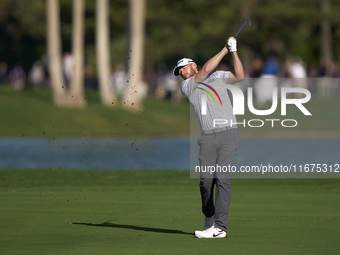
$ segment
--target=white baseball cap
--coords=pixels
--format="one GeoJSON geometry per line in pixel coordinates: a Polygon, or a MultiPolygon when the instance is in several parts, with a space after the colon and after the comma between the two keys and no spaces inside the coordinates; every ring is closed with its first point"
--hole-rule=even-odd
{"type": "Polygon", "coordinates": [[[179,74],[179,69],[182,67],[192,63],[196,63],[191,59],[187,58],[182,58],[182,59],[178,61],[176,66],[174,70],[173,69],[173,74],[176,76],[180,75],[179,74]]]}

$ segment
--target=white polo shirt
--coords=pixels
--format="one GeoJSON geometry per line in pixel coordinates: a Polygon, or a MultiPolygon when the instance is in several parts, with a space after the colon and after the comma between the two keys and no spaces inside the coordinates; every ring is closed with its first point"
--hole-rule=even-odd
{"type": "Polygon", "coordinates": [[[194,108],[200,123],[201,129],[205,131],[224,127],[237,128],[236,120],[227,90],[227,88],[222,85],[227,85],[230,72],[222,71],[215,71],[207,76],[197,87],[195,86],[194,77],[184,80],[181,86],[181,90],[183,94],[188,100],[194,108]],[[227,120],[222,124],[216,124],[219,121],[215,121],[215,126],[214,125],[214,120],[227,120]],[[205,109],[203,113],[201,109],[205,109]]]}

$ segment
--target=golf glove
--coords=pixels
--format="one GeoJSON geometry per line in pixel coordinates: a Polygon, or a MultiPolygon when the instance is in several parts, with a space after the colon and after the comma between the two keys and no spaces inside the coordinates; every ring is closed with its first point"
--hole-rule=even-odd
{"type": "Polygon", "coordinates": [[[237,41],[234,39],[229,39],[227,43],[229,52],[233,52],[237,51],[237,41]]]}

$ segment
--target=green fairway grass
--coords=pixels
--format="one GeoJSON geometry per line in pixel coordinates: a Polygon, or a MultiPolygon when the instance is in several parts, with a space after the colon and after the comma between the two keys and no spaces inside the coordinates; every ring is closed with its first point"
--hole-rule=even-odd
{"type": "Polygon", "coordinates": [[[147,100],[143,103],[144,109],[143,113],[136,113],[123,109],[121,105],[113,108],[101,105],[98,92],[92,90],[86,91],[87,105],[86,109],[78,109],[60,108],[53,105],[51,92],[46,90],[33,90],[15,91],[9,87],[0,87],[0,116],[2,121],[0,127],[0,136],[5,137],[23,137],[42,136],[51,138],[54,137],[111,137],[115,136],[126,137],[161,136],[188,135],[190,128],[189,120],[190,109],[188,103],[165,101],[159,101],[151,99],[147,100]]]}
{"type": "MultiPolygon", "coordinates": [[[[115,108],[101,106],[98,91],[86,91],[87,105],[85,109],[75,109],[59,108],[53,105],[51,92],[47,90],[31,90],[15,91],[9,87],[0,86],[0,115],[1,119],[0,132],[0,137],[46,137],[50,138],[67,137],[130,137],[134,138],[150,136],[190,136],[190,105],[187,101],[177,102],[147,99],[143,102],[144,108],[143,113],[133,113],[119,106],[115,108]]],[[[245,106],[245,115],[237,116],[237,121],[242,124],[245,119],[246,127],[239,123],[240,137],[292,137],[316,137],[340,137],[340,116],[339,112],[340,98],[336,97],[324,99],[314,97],[304,105],[312,114],[312,116],[306,116],[295,106],[287,105],[287,116],[281,116],[280,102],[276,111],[268,116],[257,116],[250,113],[247,106],[245,106]],[[280,124],[283,119],[295,119],[299,124],[293,128],[285,128],[280,124]],[[252,119],[262,119],[266,123],[260,128],[249,127],[247,122],[252,119]],[[267,119],[276,119],[273,128],[271,121],[265,121],[267,119]]],[[[261,109],[269,109],[272,104],[267,104],[261,109]]],[[[261,125],[257,120],[250,125],[261,125]]],[[[285,125],[293,125],[294,123],[288,121],[285,125]]],[[[193,113],[195,121],[198,118],[193,113]]]]}
{"type": "Polygon", "coordinates": [[[190,179],[188,171],[91,171],[69,170],[0,170],[1,224],[0,241],[0,255],[15,254],[137,254],[277,254],[339,254],[340,218],[340,179],[232,179],[232,198],[229,216],[228,238],[220,239],[198,239],[193,235],[194,231],[203,227],[203,216],[201,212],[198,179],[190,179]]]}

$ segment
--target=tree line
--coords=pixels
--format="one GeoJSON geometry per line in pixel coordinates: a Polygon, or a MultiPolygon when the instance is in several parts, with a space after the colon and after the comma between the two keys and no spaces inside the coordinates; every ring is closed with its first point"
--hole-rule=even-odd
{"type": "Polygon", "coordinates": [[[267,54],[274,52],[282,59],[288,55],[292,56],[299,55],[308,63],[326,61],[329,67],[332,60],[340,58],[340,46],[336,43],[340,38],[339,26],[340,22],[340,2],[335,0],[287,0],[283,2],[275,0],[241,0],[237,1],[221,0],[210,1],[202,0],[95,0],[0,0],[0,58],[12,64],[16,61],[31,62],[40,55],[48,53],[51,72],[51,78],[58,88],[53,88],[55,104],[84,107],[86,103],[82,84],[83,66],[84,62],[92,63],[96,67],[102,101],[106,105],[115,106],[118,101],[108,83],[112,65],[123,62],[128,66],[129,76],[129,88],[122,101],[126,107],[137,109],[141,106],[138,90],[144,75],[151,82],[152,73],[158,63],[166,63],[170,69],[178,59],[184,56],[193,58],[202,64],[218,51],[229,36],[234,34],[247,18],[251,19],[253,26],[245,29],[238,35],[239,53],[246,66],[255,57],[265,58],[267,54]],[[63,51],[72,51],[77,62],[82,64],[76,65],[75,76],[68,91],[61,78],[61,62],[60,57],[63,51]]]}

